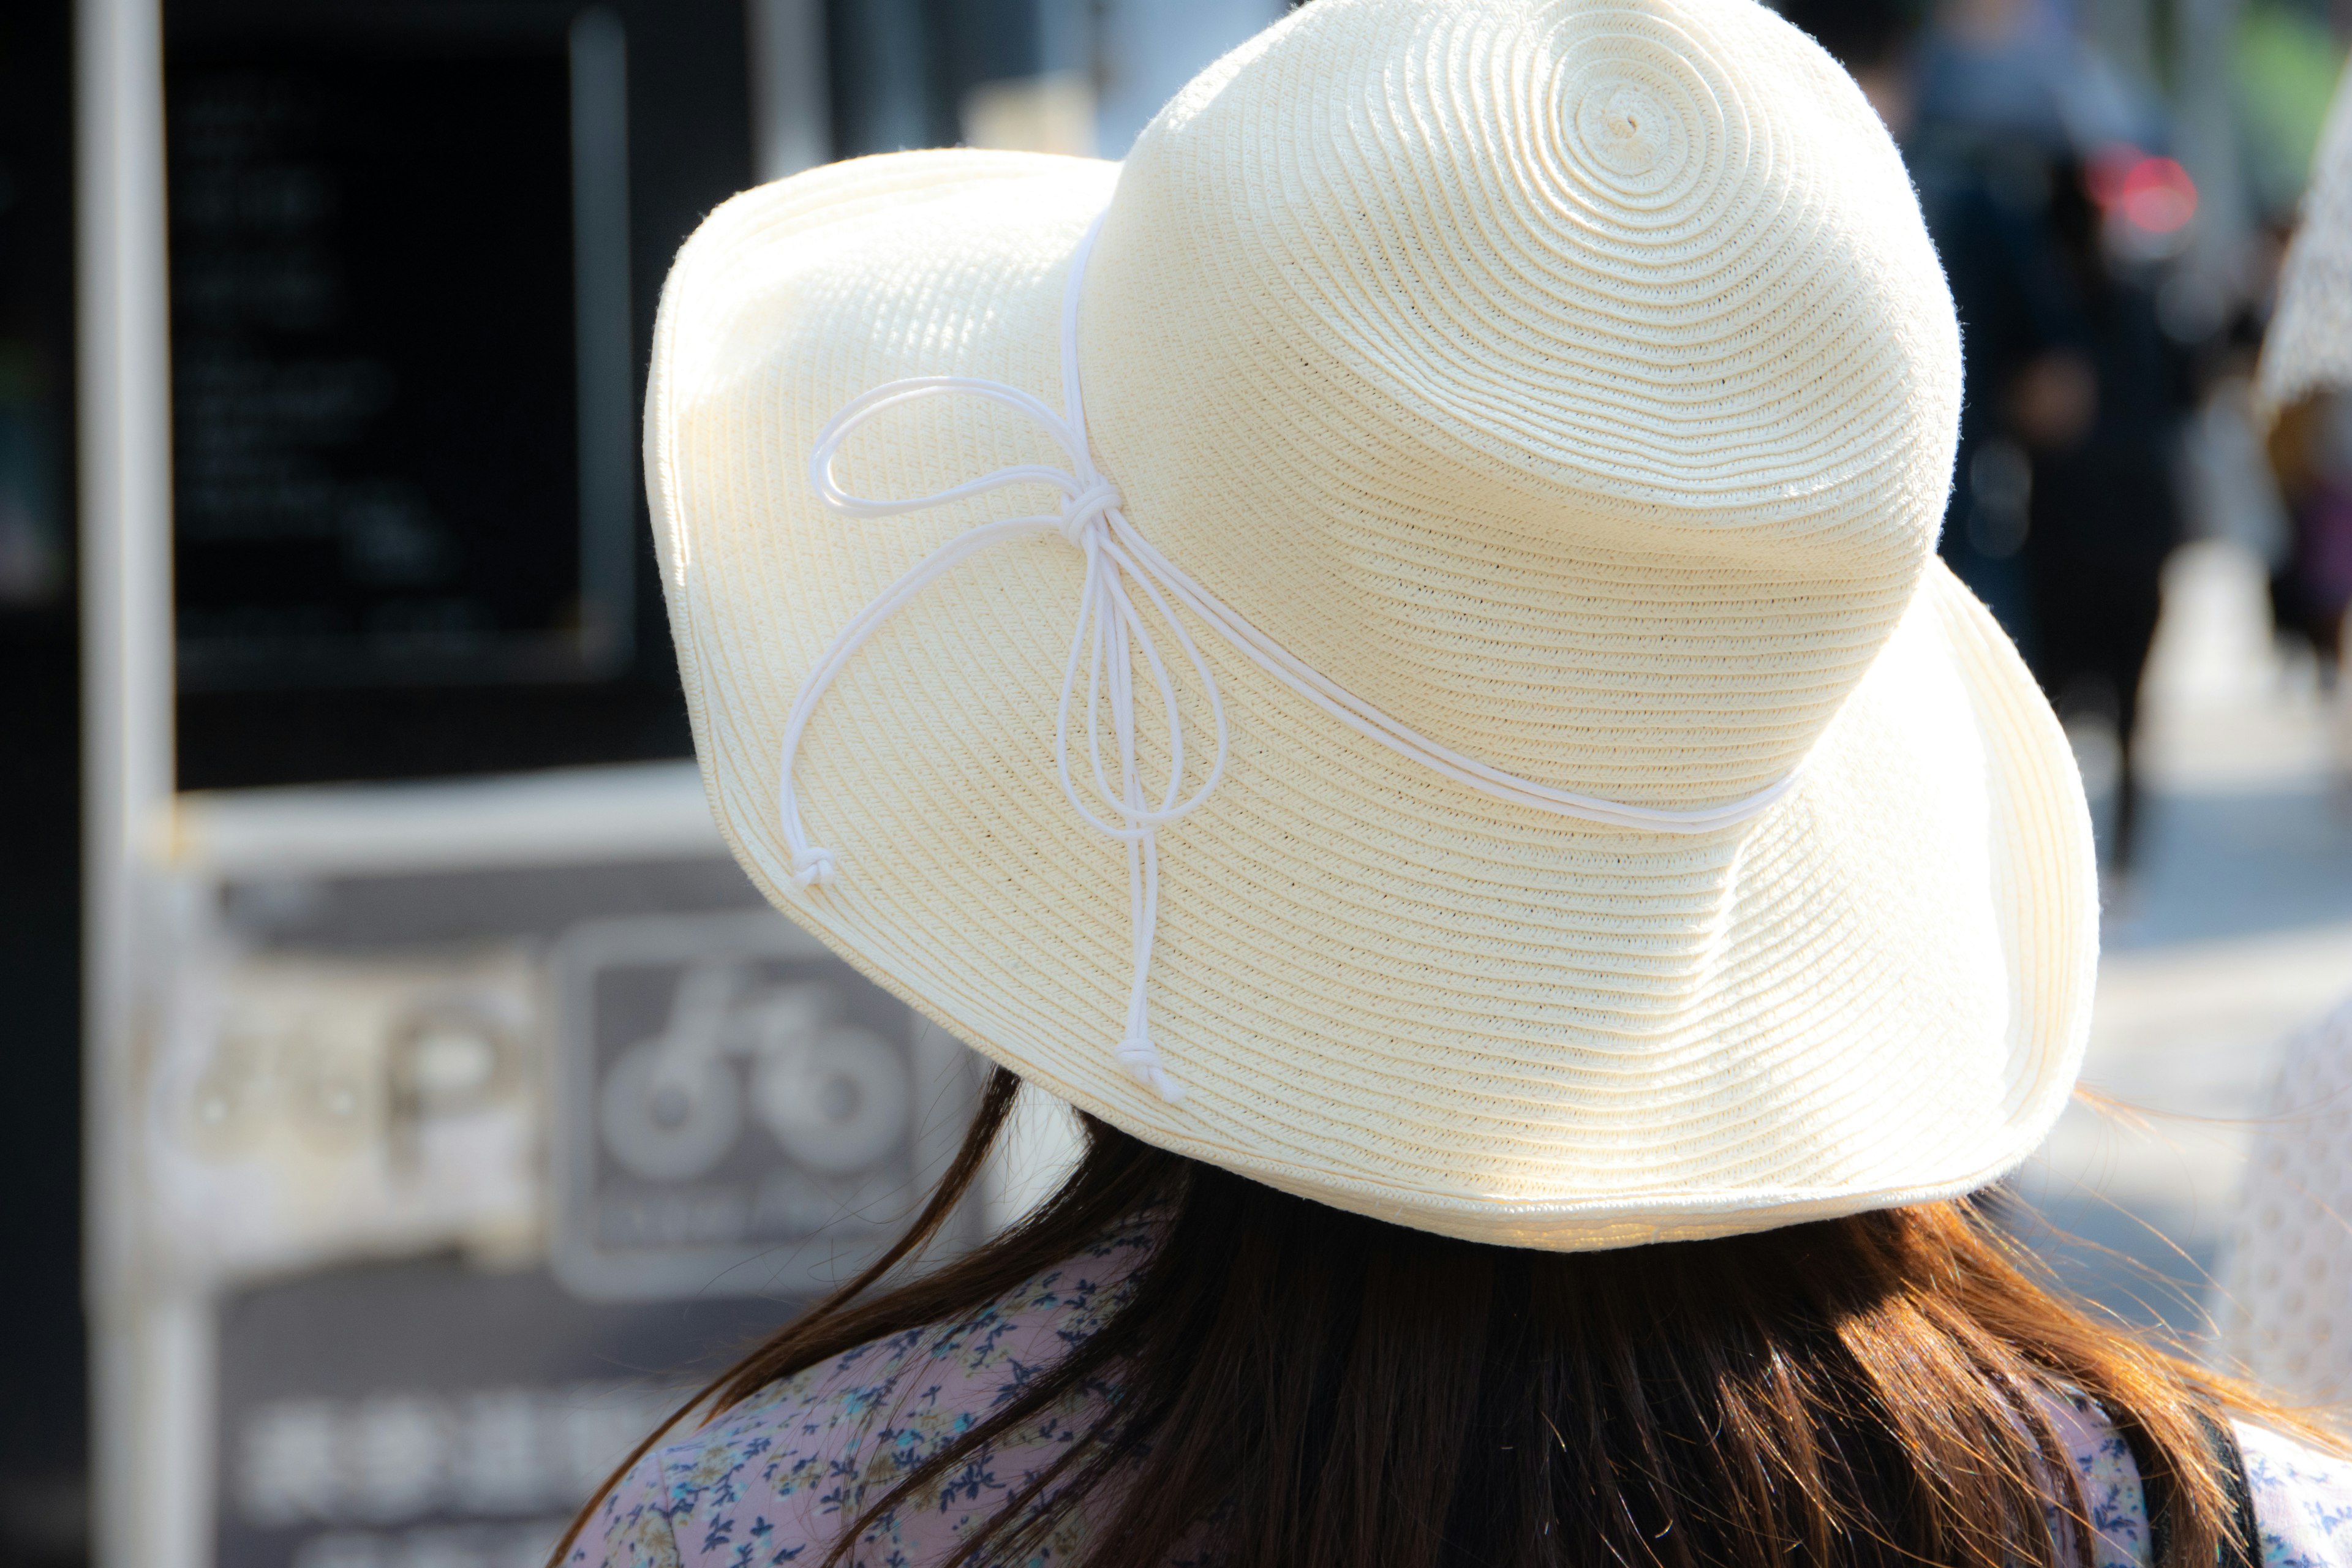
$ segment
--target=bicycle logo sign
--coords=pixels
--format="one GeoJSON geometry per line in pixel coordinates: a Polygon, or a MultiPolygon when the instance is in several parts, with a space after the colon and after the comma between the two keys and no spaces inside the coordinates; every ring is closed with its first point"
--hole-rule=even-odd
{"type": "Polygon", "coordinates": [[[967,1053],[780,917],[755,913],[657,917],[593,922],[568,932],[555,953],[557,1067],[555,1268],[583,1295],[625,1298],[808,1291],[878,1248],[910,1215],[923,1182],[952,1146],[969,1113],[972,1076],[967,1053]]]}

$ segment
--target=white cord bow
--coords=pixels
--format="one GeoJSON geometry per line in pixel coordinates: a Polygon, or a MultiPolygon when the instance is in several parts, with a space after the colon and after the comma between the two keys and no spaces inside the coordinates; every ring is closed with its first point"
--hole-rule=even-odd
{"type": "Polygon", "coordinates": [[[856,516],[906,514],[1020,484],[1049,484],[1063,495],[1060,511],[1006,519],[969,529],[917,564],[842,628],[803,681],[783,728],[778,806],[797,888],[832,886],[838,871],[833,851],[811,844],[793,785],[796,753],[817,701],[864,641],[914,595],[968,557],[1009,540],[1056,532],[1085,554],[1086,571],[1060,696],[1055,735],[1055,762],[1065,795],[1087,826],[1128,846],[1133,974],[1118,1061],[1169,1102],[1181,1100],[1182,1089],[1166,1072],[1150,1035],[1147,992],[1159,898],[1158,830],[1199,808],[1223,778],[1230,746],[1221,691],[1176,606],[1190,611],[1277,679],[1358,732],[1454,781],[1517,805],[1614,826],[1683,835],[1712,832],[1752,819],[1794,784],[1795,770],[1747,798],[1714,807],[1678,812],[1603,800],[1508,774],[1421,735],[1307,666],[1187,576],[1139,533],[1124,515],[1118,489],[1094,467],[1087,437],[1077,364],[1077,316],[1085,268],[1102,219],[1097,218],[1074,254],[1061,312],[1061,368],[1066,414],[1057,414],[1034,395],[998,381],[956,376],[914,377],[888,383],[855,398],[821,430],[810,464],[812,482],[828,507],[856,516]],[[985,397],[1025,415],[1062,449],[1069,467],[1015,464],[920,499],[878,501],[841,489],[832,469],[841,447],[858,427],[887,410],[925,398],[958,395],[985,397]],[[1213,759],[1201,785],[1183,796],[1184,751],[1179,697],[1167,662],[1137,605],[1139,595],[1182,650],[1208,701],[1216,734],[1213,759]],[[1134,660],[1139,654],[1150,675],[1168,724],[1168,780],[1157,805],[1148,805],[1136,754],[1134,660]],[[1087,663],[1087,741],[1097,812],[1074,783],[1069,756],[1069,721],[1081,661],[1087,663]],[[1114,788],[1102,756],[1100,714],[1108,699],[1120,776],[1114,788]]]}

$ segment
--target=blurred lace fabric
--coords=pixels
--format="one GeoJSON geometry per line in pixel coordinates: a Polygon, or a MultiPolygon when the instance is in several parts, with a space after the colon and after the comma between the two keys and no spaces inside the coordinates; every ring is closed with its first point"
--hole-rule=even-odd
{"type": "Polygon", "coordinates": [[[2259,1127],[2232,1231],[2226,1243],[2218,1311],[2221,1364],[2256,1378],[2295,1405],[2352,1405],[2352,999],[2326,1017],[2289,1043],[2259,1127]]]}
{"type": "Polygon", "coordinates": [[[2323,132],[2299,225],[2284,262],[2275,312],[2265,339],[2257,377],[2257,401],[2265,420],[2319,392],[2352,387],[2352,94],[2339,90],[2323,132]]]}

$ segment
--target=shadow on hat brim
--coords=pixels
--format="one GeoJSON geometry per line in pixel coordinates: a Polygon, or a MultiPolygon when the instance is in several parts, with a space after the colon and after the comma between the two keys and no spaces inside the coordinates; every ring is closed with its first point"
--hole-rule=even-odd
{"type": "MultiPolygon", "coordinates": [[[[1130,967],[1125,855],[1072,814],[1052,764],[1053,717],[1080,584],[1076,553],[1049,535],[993,550],[923,592],[859,653],[817,709],[797,773],[811,832],[841,858],[836,887],[794,890],[774,805],[784,713],[825,643],[906,568],[961,530],[1035,503],[1001,496],[899,518],[856,520],[824,510],[805,472],[818,427],[854,395],[900,375],[987,375],[1059,401],[1055,319],[1070,250],[1112,192],[1116,165],[1020,155],[933,152],[856,161],[745,194],[715,212],[682,251],[666,290],[648,398],[646,456],[656,540],[698,754],[715,813],[739,859],[776,906],[923,1016],[1041,1088],[1150,1142],[1344,1209],[1469,1239],[1562,1250],[1725,1235],[1967,1193],[2011,1171],[2049,1131],[2073,1085],[2087,1031],[2098,930],[2089,819],[2070,749],[2045,701],[1986,610],[1932,560],[1908,615],[1777,805],[1740,827],[1688,838],[1601,827],[1495,802],[1362,741],[1199,628],[1234,726],[1228,776],[1206,807],[1162,834],[1163,896],[1151,993],[1158,1046],[1186,1099],[1164,1104],[1114,1060],[1130,967]]],[[[1018,426],[979,405],[911,416],[844,455],[853,491],[918,495],[1051,452],[1018,426]]]]}

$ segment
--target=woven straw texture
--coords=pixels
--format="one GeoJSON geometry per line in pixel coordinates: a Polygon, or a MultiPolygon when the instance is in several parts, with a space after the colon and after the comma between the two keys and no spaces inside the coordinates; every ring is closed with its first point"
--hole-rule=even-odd
{"type": "MultiPolygon", "coordinates": [[[[940,1024],[1044,1088],[1150,1141],[1344,1208],[1475,1239],[1566,1249],[1725,1234],[1969,1190],[2011,1168],[2043,1134],[2071,1087],[2086,1026],[2097,926],[2087,816],[2066,742],[2004,637],[1932,558],[1955,446],[1960,363],[1951,305],[1896,153],[1852,82],[1803,37],[1746,0],[1317,0],[1204,73],[1149,127],[1126,163],[947,151],[837,164],[736,197],[688,241],[666,291],[648,407],[648,472],[672,622],[713,807],[740,858],[781,908],[940,1024]],[[1161,906],[1150,993],[1158,1047],[1186,1098],[1163,1104],[1112,1060],[1131,972],[1125,853],[1077,822],[1055,777],[1055,710],[1084,566],[1051,534],[986,552],[927,589],[867,642],[816,709],[796,778],[812,834],[841,857],[837,885],[798,891],[777,823],[778,739],[800,683],[833,636],[923,554],[975,524],[1055,504],[1045,488],[877,520],[827,512],[805,473],[821,426],[856,395],[909,374],[994,377],[1060,405],[1057,316],[1074,246],[1108,205],[1084,289],[1079,345],[1094,454],[1152,544],[1297,656],[1420,732],[1499,768],[1578,793],[1677,810],[1741,799],[1802,764],[1797,786],[1754,820],[1696,837],[1605,827],[1494,800],[1370,744],[1197,626],[1233,727],[1227,773],[1205,806],[1161,833],[1161,906]]],[[[856,494],[913,497],[1055,452],[1017,417],[976,399],[936,399],[853,438],[839,472],[856,494]]],[[[1167,736],[1145,725],[1146,772],[1159,777],[1167,736]]]]}
{"type": "Polygon", "coordinates": [[[2329,111],[2317,153],[2301,220],[2284,262],[2273,320],[2265,334],[2256,378],[2257,406],[2265,419],[2318,392],[2352,389],[2352,94],[2339,89],[2329,111]]]}

